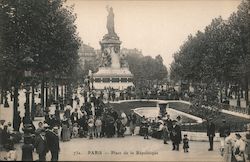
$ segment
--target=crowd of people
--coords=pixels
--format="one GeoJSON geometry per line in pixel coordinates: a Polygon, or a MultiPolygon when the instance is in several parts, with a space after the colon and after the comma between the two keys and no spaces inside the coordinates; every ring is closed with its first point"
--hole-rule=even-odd
{"type": "MultiPolygon", "coordinates": [[[[220,139],[220,152],[222,157],[223,155],[223,162],[239,162],[250,161],[250,124],[247,125],[247,133],[244,138],[241,134],[235,132],[235,137],[232,135],[229,123],[228,124],[224,118],[218,130],[218,131],[220,139]]],[[[213,142],[215,135],[216,130],[215,125],[211,117],[208,121],[207,128],[207,135],[209,139],[209,143],[210,147],[207,151],[213,151],[213,142]]]]}
{"type": "MultiPolygon", "coordinates": [[[[60,140],[63,142],[69,141],[73,138],[87,138],[91,140],[97,138],[101,138],[124,137],[127,130],[127,128],[133,137],[136,133],[135,128],[139,125],[139,135],[143,136],[144,139],[155,138],[163,140],[163,144],[168,144],[170,140],[172,144],[172,150],[180,151],[180,144],[183,143],[183,150],[185,153],[189,152],[189,138],[186,134],[182,135],[181,127],[182,123],[180,116],[175,119],[171,119],[170,115],[166,112],[154,120],[148,119],[144,116],[140,117],[133,111],[127,114],[122,111],[116,111],[109,102],[104,103],[104,95],[93,93],[80,93],[84,99],[83,104],[80,104],[80,99],[77,94],[74,98],[76,105],[68,104],[62,109],[58,103],[54,112],[52,113],[50,109],[46,107],[45,114],[45,120],[38,123],[38,127],[36,129],[32,122],[24,124],[24,143],[22,146],[22,161],[34,161],[33,152],[35,151],[38,155],[38,161],[44,161],[48,159],[48,151],[51,155],[51,161],[58,161],[60,149],[60,140]],[[27,129],[25,133],[25,126],[27,126],[27,129]]],[[[245,153],[247,149],[245,140],[242,140],[241,134],[236,134],[236,141],[233,140],[230,135],[230,128],[223,120],[223,123],[219,129],[221,144],[221,153],[224,159],[240,158],[243,154],[245,158],[250,156],[245,153]]],[[[7,121],[7,124],[1,123],[0,127],[1,137],[2,139],[1,144],[8,152],[4,160],[16,160],[17,158],[14,143],[14,134],[19,131],[21,122],[26,119],[21,120],[20,113],[19,114],[18,123],[15,124],[14,130],[11,123],[7,121]]],[[[207,131],[210,147],[207,151],[213,151],[213,140],[215,136],[215,126],[212,121],[209,119],[207,131]]],[[[247,138],[249,141],[249,134],[247,138]]]]}
{"type": "MultiPolygon", "coordinates": [[[[21,160],[24,161],[32,161],[34,160],[33,156],[33,152],[36,152],[38,156],[38,160],[41,161],[46,161],[46,156],[49,151],[51,155],[51,161],[58,161],[58,155],[60,150],[59,143],[59,136],[58,132],[59,128],[57,127],[51,127],[44,123],[39,121],[38,128],[35,128],[35,126],[31,124],[25,124],[23,128],[24,135],[23,136],[23,144],[21,147],[22,151],[22,155],[21,160]]],[[[2,159],[0,159],[2,161],[6,160],[7,161],[16,161],[17,159],[17,154],[15,146],[15,140],[17,132],[14,131],[10,122],[7,123],[9,124],[5,125],[3,124],[5,123],[1,123],[0,131],[1,133],[1,144],[3,147],[3,149],[7,150],[7,156],[2,159]]],[[[20,139],[22,138],[21,136],[20,139]]]]}
{"type": "Polygon", "coordinates": [[[181,126],[182,123],[180,117],[179,115],[175,121],[175,119],[171,119],[169,114],[166,112],[164,115],[160,116],[158,116],[156,120],[150,120],[144,117],[146,116],[143,116],[142,118],[139,134],[143,136],[145,140],[146,139],[149,139],[149,135],[150,136],[153,138],[164,140],[163,141],[164,144],[168,144],[168,141],[172,141],[172,150],[175,150],[179,151],[179,146],[183,141],[183,148],[184,152],[188,152],[189,144],[189,140],[186,133],[182,137],[181,126]]]}

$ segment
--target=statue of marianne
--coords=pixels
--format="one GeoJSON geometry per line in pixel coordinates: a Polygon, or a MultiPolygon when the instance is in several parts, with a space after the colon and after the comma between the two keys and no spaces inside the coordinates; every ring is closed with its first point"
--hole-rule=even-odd
{"type": "Polygon", "coordinates": [[[110,9],[107,5],[107,10],[109,14],[108,13],[107,20],[107,25],[106,25],[108,32],[109,35],[117,35],[115,34],[114,25],[114,16],[113,9],[111,6],[110,9]]]}

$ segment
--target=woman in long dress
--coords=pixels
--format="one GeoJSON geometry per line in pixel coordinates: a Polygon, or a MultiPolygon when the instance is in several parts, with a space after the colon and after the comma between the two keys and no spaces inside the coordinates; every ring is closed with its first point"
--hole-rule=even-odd
{"type": "Polygon", "coordinates": [[[63,120],[62,125],[61,138],[63,142],[68,141],[69,141],[70,137],[70,136],[69,133],[70,135],[69,131],[70,133],[69,129],[69,125],[67,120],[63,120]]]}
{"type": "Polygon", "coordinates": [[[230,135],[230,133],[227,133],[227,137],[225,139],[225,143],[223,157],[223,162],[231,162],[232,158],[232,153],[234,144],[234,140],[233,139],[230,135]]]}

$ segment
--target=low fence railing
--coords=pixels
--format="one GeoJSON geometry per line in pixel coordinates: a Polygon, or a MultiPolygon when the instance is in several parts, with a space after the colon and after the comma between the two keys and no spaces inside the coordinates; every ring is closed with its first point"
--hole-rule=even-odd
{"type": "Polygon", "coordinates": [[[250,111],[249,108],[246,108],[237,106],[233,106],[228,104],[220,103],[219,106],[219,108],[230,111],[244,114],[250,115],[250,111]]]}
{"type": "MultiPolygon", "coordinates": [[[[181,128],[183,131],[198,132],[206,132],[207,130],[207,123],[203,123],[195,125],[192,125],[192,123],[185,123],[185,125],[182,125],[181,128]]],[[[241,122],[234,122],[236,123],[231,123],[229,124],[231,132],[239,132],[246,131],[246,124],[245,124],[241,122]]],[[[216,132],[218,132],[218,130],[220,127],[220,125],[216,125],[216,132]]]]}

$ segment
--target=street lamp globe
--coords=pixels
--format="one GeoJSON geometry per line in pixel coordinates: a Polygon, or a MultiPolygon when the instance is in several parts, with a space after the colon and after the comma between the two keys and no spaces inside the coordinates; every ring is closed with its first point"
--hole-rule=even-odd
{"type": "Polygon", "coordinates": [[[29,57],[26,57],[22,60],[24,64],[25,68],[24,74],[25,78],[31,77],[32,73],[31,75],[31,67],[34,62],[34,61],[31,57],[27,56],[29,57]]]}

